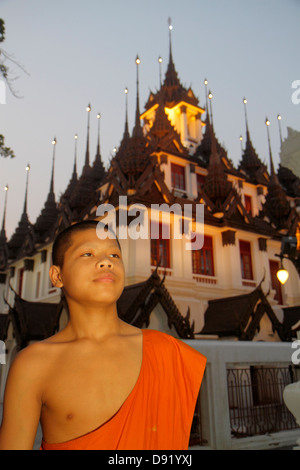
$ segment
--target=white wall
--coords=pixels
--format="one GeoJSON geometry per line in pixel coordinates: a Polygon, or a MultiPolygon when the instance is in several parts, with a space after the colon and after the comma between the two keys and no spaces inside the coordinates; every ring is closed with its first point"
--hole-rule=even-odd
{"type": "Polygon", "coordinates": [[[276,365],[285,366],[291,364],[291,358],[293,350],[290,343],[268,343],[203,340],[186,340],[184,341],[207,357],[207,364],[201,397],[201,412],[203,409],[202,424],[204,431],[204,436],[208,441],[207,448],[218,450],[261,449],[266,449],[294,445],[300,434],[300,430],[285,431],[280,433],[256,436],[236,439],[231,437],[228,397],[226,368],[256,365],[276,365]]]}

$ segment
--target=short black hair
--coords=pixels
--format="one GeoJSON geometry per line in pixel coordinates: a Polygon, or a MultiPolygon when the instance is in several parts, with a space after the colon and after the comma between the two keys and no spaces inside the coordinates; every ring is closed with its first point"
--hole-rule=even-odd
{"type": "Polygon", "coordinates": [[[64,254],[67,249],[71,246],[72,242],[72,236],[74,233],[94,228],[96,232],[97,227],[99,228],[103,228],[104,231],[110,231],[114,236],[121,252],[121,247],[118,239],[114,231],[109,227],[105,224],[100,221],[91,219],[79,222],[72,225],[63,230],[59,233],[54,241],[52,249],[52,261],[55,266],[63,267],[64,259],[64,254]]]}

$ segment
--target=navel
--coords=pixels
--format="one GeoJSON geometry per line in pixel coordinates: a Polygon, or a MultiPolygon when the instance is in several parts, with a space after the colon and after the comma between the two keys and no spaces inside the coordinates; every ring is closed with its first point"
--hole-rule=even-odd
{"type": "Polygon", "coordinates": [[[66,419],[69,421],[73,419],[74,418],[74,414],[72,413],[70,413],[66,415],[66,419]]]}

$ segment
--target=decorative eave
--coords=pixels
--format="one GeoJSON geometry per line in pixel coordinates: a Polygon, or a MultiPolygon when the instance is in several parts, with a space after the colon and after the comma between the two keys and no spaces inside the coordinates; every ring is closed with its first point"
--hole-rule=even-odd
{"type": "Polygon", "coordinates": [[[14,306],[9,306],[9,314],[13,327],[14,336],[19,350],[27,346],[30,341],[41,341],[54,334],[58,330],[59,324],[59,319],[65,304],[62,300],[59,304],[38,302],[29,302],[23,299],[15,292],[14,306]]]}
{"type": "Polygon", "coordinates": [[[209,301],[207,309],[204,316],[205,320],[204,326],[199,334],[204,335],[217,335],[220,337],[235,337],[241,341],[250,341],[254,339],[255,334],[259,329],[260,322],[264,314],[267,314],[273,326],[274,331],[276,331],[281,341],[290,341],[289,337],[285,334],[283,324],[279,322],[261,287],[261,282],[251,293],[219,299],[209,301]]]}
{"type": "Polygon", "coordinates": [[[291,231],[291,222],[294,226],[294,220],[299,218],[294,207],[292,208],[289,202],[283,189],[280,184],[276,175],[271,175],[265,202],[259,215],[259,216],[263,218],[267,218],[273,226],[275,228],[280,231],[287,233],[291,231]]]}
{"type": "Polygon", "coordinates": [[[55,201],[55,197],[53,193],[49,193],[47,200],[44,207],[36,221],[33,227],[36,235],[36,243],[42,243],[48,234],[49,230],[53,229],[57,221],[59,211],[57,205],[55,201]]]}
{"type": "Polygon", "coordinates": [[[233,166],[232,162],[228,158],[227,152],[224,148],[219,142],[215,134],[214,127],[210,122],[209,115],[208,113],[205,123],[205,130],[203,138],[200,144],[197,148],[193,156],[196,158],[200,167],[208,168],[213,146],[213,140],[215,141],[216,151],[219,156],[221,162],[224,169],[225,170],[235,175],[239,174],[238,173],[233,166]]]}
{"type": "Polygon", "coordinates": [[[232,185],[228,180],[221,161],[220,155],[217,149],[217,143],[212,126],[211,129],[211,153],[210,153],[208,169],[203,188],[203,192],[209,200],[209,203],[212,213],[224,213],[224,204],[227,204],[228,197],[234,196],[234,189],[232,185]]]}
{"type": "Polygon", "coordinates": [[[14,233],[8,243],[9,255],[9,260],[14,259],[13,260],[21,258],[25,254],[32,254],[35,250],[35,245],[36,239],[33,227],[28,218],[27,213],[23,213],[20,221],[14,233]]]}
{"type": "Polygon", "coordinates": [[[287,195],[288,196],[292,198],[300,198],[300,180],[290,169],[279,164],[279,167],[277,173],[278,179],[284,190],[287,195]]]}
{"type": "Polygon", "coordinates": [[[117,303],[119,316],[125,321],[139,328],[145,327],[149,327],[151,313],[157,304],[161,304],[167,316],[169,328],[174,327],[179,337],[183,339],[190,339],[194,338],[194,323],[190,324],[190,315],[189,308],[185,317],[182,316],[164,284],[164,278],[161,280],[157,272],[157,268],[146,281],[126,287],[121,297],[117,303]]]}
{"type": "Polygon", "coordinates": [[[238,170],[243,172],[247,177],[248,181],[252,182],[255,184],[268,184],[269,180],[269,177],[266,165],[264,165],[258,156],[256,150],[255,150],[250,137],[250,133],[248,127],[247,116],[246,119],[246,144],[243,153],[241,161],[238,166],[238,170]]]}

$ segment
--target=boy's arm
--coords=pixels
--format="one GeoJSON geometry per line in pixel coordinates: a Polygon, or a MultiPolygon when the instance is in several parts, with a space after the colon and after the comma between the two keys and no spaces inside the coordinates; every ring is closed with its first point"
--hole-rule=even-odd
{"type": "Polygon", "coordinates": [[[24,350],[17,356],[10,369],[6,385],[4,400],[3,418],[0,430],[0,450],[32,450],[35,438],[41,410],[41,371],[39,366],[40,360],[36,354],[35,349],[31,346],[24,350]]]}

